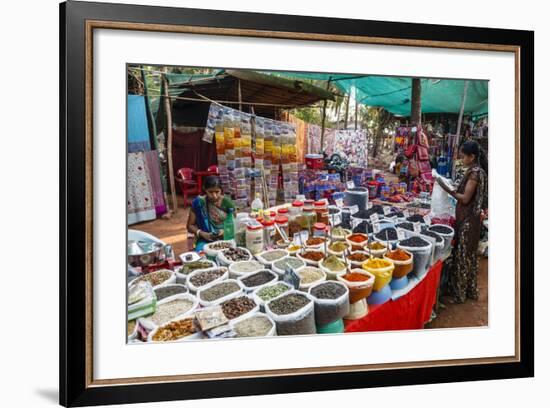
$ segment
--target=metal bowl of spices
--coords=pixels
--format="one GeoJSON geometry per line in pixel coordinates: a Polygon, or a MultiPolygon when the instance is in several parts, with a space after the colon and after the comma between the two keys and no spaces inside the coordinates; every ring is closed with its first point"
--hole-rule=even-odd
{"type": "Polygon", "coordinates": [[[164,249],[165,245],[157,242],[136,241],[128,240],[127,250],[128,264],[134,267],[141,267],[150,265],[165,260],[165,251],[164,249]]]}

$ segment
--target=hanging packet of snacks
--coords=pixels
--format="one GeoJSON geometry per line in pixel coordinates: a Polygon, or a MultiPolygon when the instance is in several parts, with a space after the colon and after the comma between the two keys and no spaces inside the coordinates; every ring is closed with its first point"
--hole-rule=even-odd
{"type": "Polygon", "coordinates": [[[273,121],[269,119],[265,119],[264,122],[264,173],[266,177],[266,182],[270,182],[267,178],[271,173],[271,168],[273,149],[273,121]]]}
{"type": "Polygon", "coordinates": [[[279,171],[281,163],[281,154],[282,148],[281,144],[282,134],[281,123],[273,120],[273,142],[271,168],[270,180],[269,185],[269,202],[270,206],[276,205],[279,183],[279,171]]]}
{"type": "Polygon", "coordinates": [[[298,194],[298,171],[296,152],[296,135],[294,126],[290,124],[283,124],[282,147],[282,161],[284,196],[285,201],[290,201],[298,194]]]}
{"type": "Polygon", "coordinates": [[[202,140],[208,143],[213,143],[214,137],[216,131],[216,123],[222,118],[223,114],[223,108],[222,106],[211,103],[203,137],[202,140]]]}

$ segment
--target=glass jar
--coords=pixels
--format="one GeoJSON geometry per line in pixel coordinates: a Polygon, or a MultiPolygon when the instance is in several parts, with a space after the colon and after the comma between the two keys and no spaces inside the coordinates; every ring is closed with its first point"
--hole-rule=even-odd
{"type": "Polygon", "coordinates": [[[317,201],[314,203],[314,207],[316,215],[316,221],[319,223],[324,223],[325,225],[329,223],[329,220],[328,215],[329,217],[328,207],[326,202],[321,200],[322,201],[317,201]]]}
{"type": "Polygon", "coordinates": [[[265,219],[262,221],[263,231],[263,237],[264,245],[266,249],[270,249],[274,247],[275,243],[275,221],[271,219],[265,219]]]}
{"type": "Polygon", "coordinates": [[[284,208],[279,208],[277,211],[277,215],[286,216],[288,217],[289,215],[289,209],[286,207],[282,207],[284,208]]]}
{"type": "MultiPolygon", "coordinates": [[[[276,222],[277,227],[285,233],[287,237],[288,240],[289,236],[289,220],[287,216],[282,215],[278,215],[275,219],[275,224],[276,222]]],[[[282,236],[276,230],[275,237],[275,242],[277,242],[282,239],[282,236]]]]}
{"type": "Polygon", "coordinates": [[[289,212],[290,210],[289,217],[289,237],[291,240],[295,233],[299,233],[302,229],[300,222],[301,214],[302,216],[303,203],[300,201],[294,201],[291,206],[289,212]]]}
{"type": "Polygon", "coordinates": [[[263,251],[264,247],[264,234],[262,225],[256,222],[250,222],[247,227],[246,232],[246,248],[254,255],[259,253],[263,251]]]}

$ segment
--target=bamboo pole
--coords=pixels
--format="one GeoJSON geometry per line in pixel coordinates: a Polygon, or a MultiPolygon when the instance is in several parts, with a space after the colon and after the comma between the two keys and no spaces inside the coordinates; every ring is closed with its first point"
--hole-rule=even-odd
{"type": "Polygon", "coordinates": [[[168,169],[173,209],[173,212],[176,213],[178,208],[177,203],[177,199],[176,195],[174,174],[173,163],[172,148],[173,140],[171,104],[169,95],[168,82],[166,76],[167,69],[164,66],[163,71],[162,79],[164,86],[164,100],[166,117],[167,139],[167,149],[168,169]]]}
{"type": "Polygon", "coordinates": [[[355,122],[354,129],[357,130],[358,120],[358,102],[357,97],[356,95],[355,104],[355,122]]]}

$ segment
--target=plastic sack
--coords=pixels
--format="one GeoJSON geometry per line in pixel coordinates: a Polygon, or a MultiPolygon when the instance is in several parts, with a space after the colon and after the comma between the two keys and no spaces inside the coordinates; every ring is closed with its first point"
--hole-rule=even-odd
{"type": "Polygon", "coordinates": [[[432,251],[432,244],[426,241],[427,246],[421,247],[412,247],[402,246],[399,242],[396,246],[400,249],[402,249],[407,251],[413,255],[413,268],[412,273],[419,278],[423,277],[426,273],[431,265],[432,251]]]}
{"type": "MultiPolygon", "coordinates": [[[[264,313],[259,312],[255,312],[251,314],[247,314],[245,318],[239,321],[231,322],[230,325],[235,332],[238,332],[235,328],[247,320],[253,318],[259,317],[264,318],[271,323],[271,327],[267,333],[262,337],[269,337],[277,335],[276,329],[276,325],[272,318],[264,313]]],[[[253,337],[245,335],[240,335],[237,333],[236,338],[253,337]]]]}
{"type": "Polygon", "coordinates": [[[236,279],[242,283],[246,293],[250,293],[257,289],[258,289],[275,282],[278,281],[279,276],[274,272],[268,269],[262,269],[262,270],[250,273],[243,275],[236,279]],[[260,273],[266,273],[271,276],[270,280],[262,284],[254,286],[249,286],[243,281],[250,277],[260,273]]]}
{"type": "Polygon", "coordinates": [[[453,228],[447,225],[441,224],[432,224],[428,229],[428,230],[436,233],[441,236],[444,240],[443,254],[450,252],[451,248],[452,241],[454,237],[455,231],[453,228]],[[435,230],[433,228],[439,226],[443,226],[449,229],[449,233],[442,233],[435,230]]]}
{"type": "Polygon", "coordinates": [[[259,312],[260,311],[260,307],[255,301],[252,296],[248,295],[241,294],[237,296],[233,296],[229,299],[227,299],[223,302],[219,304],[223,307],[223,304],[229,301],[239,298],[244,297],[250,299],[255,305],[252,309],[232,319],[229,319],[229,323],[233,323],[234,324],[246,319],[252,315],[259,312]]]}
{"type": "MultiPolygon", "coordinates": [[[[449,195],[436,181],[433,186],[432,194],[431,199],[431,212],[432,216],[450,215],[454,214],[454,208],[450,199],[449,195]]],[[[435,177],[440,178],[444,180],[449,184],[451,182],[436,174],[435,177]]]]}
{"type": "Polygon", "coordinates": [[[253,272],[256,272],[264,269],[264,266],[259,262],[255,260],[248,261],[240,261],[232,263],[229,267],[229,278],[235,279],[253,272]],[[255,269],[244,272],[239,269],[242,267],[246,265],[255,269]]]}
{"type": "Polygon", "coordinates": [[[369,296],[372,292],[375,281],[375,276],[371,273],[359,268],[350,270],[351,273],[359,273],[367,276],[369,279],[362,281],[349,281],[345,279],[345,275],[343,276],[339,276],[337,279],[348,287],[349,291],[349,301],[351,305],[369,296]]]}
{"type": "MultiPolygon", "coordinates": [[[[180,320],[184,318],[194,314],[197,309],[199,305],[198,299],[193,295],[189,293],[183,294],[175,295],[157,302],[157,309],[161,306],[168,303],[178,300],[188,300],[192,302],[192,306],[187,311],[175,316],[167,321],[161,324],[161,326],[166,324],[171,321],[180,320]]],[[[147,327],[155,327],[158,325],[151,319],[151,315],[146,317],[141,317],[140,321],[146,324],[147,327]]]]}
{"type": "Polygon", "coordinates": [[[283,294],[280,296],[269,301],[265,306],[267,315],[272,318],[276,324],[276,328],[278,336],[285,335],[315,334],[316,330],[314,312],[314,299],[309,294],[293,290],[283,294]],[[292,313],[283,315],[278,315],[272,311],[270,305],[286,296],[298,294],[297,295],[308,297],[309,301],[304,307],[292,313]]]}
{"type": "Polygon", "coordinates": [[[202,269],[191,272],[187,277],[187,286],[191,293],[197,293],[199,289],[210,285],[214,283],[222,281],[228,279],[229,273],[227,267],[214,267],[206,269],[202,269]],[[191,279],[196,276],[204,273],[212,271],[217,271],[215,270],[220,270],[224,273],[219,277],[201,286],[197,286],[191,282],[191,279]]]}
{"type": "Polygon", "coordinates": [[[385,259],[392,262],[394,264],[394,268],[392,276],[393,279],[401,279],[413,270],[414,262],[414,254],[408,251],[403,250],[410,255],[410,258],[406,260],[396,260],[389,258],[386,256],[382,257],[385,259]]]}
{"type": "Polygon", "coordinates": [[[391,281],[393,273],[394,267],[393,261],[391,264],[385,267],[380,268],[376,268],[368,267],[365,262],[362,268],[371,273],[375,277],[375,281],[373,287],[373,291],[380,291],[384,287],[391,281]]]}
{"type": "Polygon", "coordinates": [[[204,259],[200,259],[200,262],[208,263],[211,266],[204,268],[193,270],[193,271],[186,274],[181,272],[186,263],[185,263],[180,267],[178,267],[175,271],[176,279],[176,283],[183,284],[185,285],[187,282],[188,276],[193,272],[200,270],[208,269],[217,266],[216,263],[210,260],[204,259]]]}
{"type": "Polygon", "coordinates": [[[341,319],[349,313],[349,291],[346,285],[340,282],[330,281],[332,282],[323,282],[315,284],[309,288],[309,293],[314,299],[314,309],[315,321],[317,326],[324,326],[337,320],[341,319]],[[317,298],[314,294],[315,289],[325,285],[337,285],[345,289],[345,292],[339,297],[335,299],[323,299],[317,298]]]}
{"type": "Polygon", "coordinates": [[[205,307],[205,308],[210,306],[217,305],[227,300],[240,295],[244,294],[244,288],[241,282],[237,280],[233,279],[228,279],[226,280],[212,283],[207,285],[200,288],[197,293],[197,297],[201,306],[205,307]],[[213,287],[228,282],[233,282],[237,284],[239,289],[211,301],[203,299],[202,294],[207,290],[213,287]]]}
{"type": "Polygon", "coordinates": [[[272,299],[276,297],[281,296],[279,295],[274,297],[266,300],[264,300],[260,297],[258,293],[264,289],[268,287],[270,287],[280,285],[284,286],[288,289],[284,292],[280,294],[282,294],[294,289],[295,288],[291,285],[283,281],[276,281],[278,282],[273,282],[265,285],[256,289],[252,294],[252,296],[255,302],[259,305],[261,310],[265,312],[265,304],[272,299]]]}

